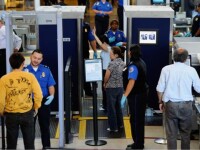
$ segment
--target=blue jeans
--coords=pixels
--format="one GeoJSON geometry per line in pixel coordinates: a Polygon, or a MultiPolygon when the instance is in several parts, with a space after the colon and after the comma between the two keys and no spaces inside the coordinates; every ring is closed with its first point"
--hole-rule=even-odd
{"type": "Polygon", "coordinates": [[[192,127],[192,101],[182,102],[174,102],[168,101],[170,102],[165,103],[165,111],[166,127],[167,143],[168,149],[177,149],[177,138],[178,130],[179,130],[181,138],[181,149],[190,149],[190,135],[192,127]]]}
{"type": "Polygon", "coordinates": [[[110,128],[111,131],[118,130],[118,128],[122,127],[123,125],[123,117],[122,110],[120,104],[121,99],[123,94],[123,88],[121,87],[119,88],[106,88],[107,104],[107,109],[108,121],[110,128]]]}
{"type": "Polygon", "coordinates": [[[22,132],[25,149],[35,149],[34,144],[34,123],[33,110],[30,110],[30,111],[23,113],[5,113],[6,120],[7,138],[7,149],[16,149],[18,136],[19,130],[19,125],[20,127],[22,132]]]}

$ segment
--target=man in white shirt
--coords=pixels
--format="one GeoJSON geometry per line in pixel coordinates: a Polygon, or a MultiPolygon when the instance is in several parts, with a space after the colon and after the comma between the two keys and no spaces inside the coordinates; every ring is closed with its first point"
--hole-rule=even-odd
{"type": "Polygon", "coordinates": [[[178,130],[180,131],[181,139],[181,149],[190,149],[190,135],[192,127],[192,100],[193,102],[192,86],[196,92],[200,93],[200,80],[198,74],[194,68],[189,66],[184,63],[186,60],[188,55],[188,51],[182,48],[178,48],[180,49],[175,50],[173,55],[175,63],[164,67],[161,72],[161,73],[156,90],[157,90],[159,102],[159,107],[161,111],[165,110],[166,125],[167,145],[168,149],[177,149],[177,138],[178,130]]]}
{"type": "MultiPolygon", "coordinates": [[[[6,32],[5,28],[4,21],[0,19],[0,67],[1,65],[0,69],[1,67],[0,72],[0,77],[6,74],[6,32]]],[[[22,42],[21,38],[17,36],[17,35],[13,33],[13,46],[14,50],[12,51],[17,52],[18,52],[19,48],[20,49],[22,42]]]]}

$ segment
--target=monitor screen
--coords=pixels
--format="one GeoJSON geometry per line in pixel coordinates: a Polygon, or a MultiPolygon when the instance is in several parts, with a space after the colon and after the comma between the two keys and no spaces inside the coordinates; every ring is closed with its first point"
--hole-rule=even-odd
{"type": "Polygon", "coordinates": [[[152,5],[157,4],[162,4],[162,5],[166,4],[166,0],[151,0],[152,4],[152,5]]]}
{"type": "Polygon", "coordinates": [[[180,0],[173,0],[175,4],[176,3],[180,3],[182,1],[180,0]]]}

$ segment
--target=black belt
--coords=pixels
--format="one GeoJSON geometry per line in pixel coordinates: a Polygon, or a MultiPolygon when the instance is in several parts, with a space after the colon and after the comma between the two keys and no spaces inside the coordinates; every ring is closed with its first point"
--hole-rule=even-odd
{"type": "Polygon", "coordinates": [[[107,15],[101,15],[103,16],[97,15],[97,17],[105,18],[110,16],[107,15]]]}
{"type": "Polygon", "coordinates": [[[185,103],[185,104],[193,102],[194,101],[180,101],[174,102],[169,100],[167,103],[169,102],[176,103],[185,103]]]}

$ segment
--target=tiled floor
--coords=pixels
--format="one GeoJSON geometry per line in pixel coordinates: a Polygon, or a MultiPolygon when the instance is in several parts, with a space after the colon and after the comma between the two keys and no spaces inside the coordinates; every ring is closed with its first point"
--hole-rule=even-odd
{"type": "MultiPolygon", "coordinates": [[[[65,147],[67,149],[86,150],[92,149],[95,150],[99,150],[103,149],[110,150],[125,150],[127,145],[132,143],[132,140],[130,139],[107,139],[99,139],[107,141],[107,144],[103,146],[89,146],[84,143],[88,140],[90,139],[88,139],[82,140],[78,139],[78,135],[74,135],[73,143],[69,144],[66,144],[65,147]]],[[[159,150],[164,149],[162,150],[167,149],[166,146],[167,145],[158,144],[154,143],[154,140],[158,138],[162,137],[163,132],[162,131],[162,127],[160,126],[146,126],[145,129],[145,149],[157,149],[159,150]]],[[[57,139],[51,139],[52,150],[53,149],[59,148],[59,140],[57,139]]],[[[198,140],[192,140],[191,143],[191,149],[196,150],[194,149],[199,149],[198,140]]],[[[38,138],[35,140],[35,144],[36,150],[40,150],[42,148],[40,138],[38,138]]],[[[17,149],[19,150],[24,149],[23,145],[23,141],[20,137],[18,141],[18,145],[17,149]]],[[[178,149],[180,149],[180,142],[178,139],[178,149]]],[[[0,141],[0,149],[1,147],[1,139],[0,141]]]]}

